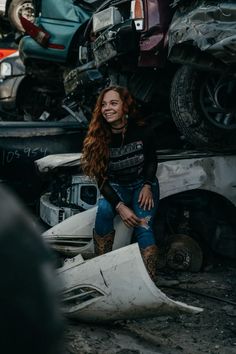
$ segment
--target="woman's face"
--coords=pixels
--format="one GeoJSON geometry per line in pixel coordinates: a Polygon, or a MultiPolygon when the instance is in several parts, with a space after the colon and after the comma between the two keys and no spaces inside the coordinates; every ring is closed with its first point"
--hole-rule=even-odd
{"type": "Polygon", "coordinates": [[[107,92],[104,95],[102,103],[101,112],[104,118],[109,124],[113,125],[117,125],[123,122],[124,111],[123,110],[123,103],[118,92],[111,90],[107,92]]]}

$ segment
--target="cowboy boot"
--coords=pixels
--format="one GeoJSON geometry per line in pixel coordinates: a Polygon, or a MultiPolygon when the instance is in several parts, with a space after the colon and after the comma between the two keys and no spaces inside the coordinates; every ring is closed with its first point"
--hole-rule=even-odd
{"type": "Polygon", "coordinates": [[[115,230],[114,230],[107,234],[103,236],[98,235],[94,229],[93,234],[94,245],[95,255],[97,256],[102,255],[111,251],[112,251],[112,248],[115,234],[115,230]]]}
{"type": "Polygon", "coordinates": [[[156,245],[152,245],[145,248],[146,249],[141,249],[141,254],[145,265],[151,279],[155,282],[155,281],[157,277],[157,269],[158,253],[158,249],[156,245]]]}

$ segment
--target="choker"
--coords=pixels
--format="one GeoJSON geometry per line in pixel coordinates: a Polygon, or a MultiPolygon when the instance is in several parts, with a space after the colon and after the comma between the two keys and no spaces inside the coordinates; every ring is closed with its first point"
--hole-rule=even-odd
{"type": "Polygon", "coordinates": [[[126,123],[126,124],[118,128],[112,127],[110,128],[113,130],[121,130],[127,127],[128,123],[126,123]]]}

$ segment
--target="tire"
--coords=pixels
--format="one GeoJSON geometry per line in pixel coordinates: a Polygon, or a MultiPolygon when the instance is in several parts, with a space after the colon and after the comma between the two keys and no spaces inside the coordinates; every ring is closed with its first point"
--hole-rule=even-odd
{"type": "Polygon", "coordinates": [[[170,97],[170,105],[172,117],[177,127],[187,141],[199,148],[205,147],[213,149],[232,148],[236,148],[236,117],[233,95],[235,96],[236,80],[231,77],[221,78],[215,74],[198,71],[189,66],[182,66],[176,73],[172,83],[170,97]],[[223,93],[229,83],[233,83],[234,89],[230,94],[231,102],[227,95],[223,93]],[[225,119],[230,115],[230,120],[225,119]]]}
{"type": "Polygon", "coordinates": [[[13,28],[20,32],[24,32],[24,29],[21,24],[20,17],[21,15],[32,22],[34,22],[35,17],[35,13],[33,4],[32,0],[12,0],[9,6],[8,11],[8,17],[11,24],[13,28]]]}

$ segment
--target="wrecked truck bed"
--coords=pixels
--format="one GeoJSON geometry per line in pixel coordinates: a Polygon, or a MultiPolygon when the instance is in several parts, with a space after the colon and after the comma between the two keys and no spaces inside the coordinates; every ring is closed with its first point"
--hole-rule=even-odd
{"type": "Polygon", "coordinates": [[[92,259],[85,261],[81,255],[75,257],[66,261],[63,267],[58,270],[58,275],[61,286],[60,292],[61,294],[64,313],[68,316],[75,319],[85,321],[107,321],[127,319],[134,319],[148,317],[154,317],[158,315],[169,314],[189,313],[194,314],[200,313],[203,309],[198,307],[190,306],[184,303],[172,300],[165,295],[155,284],[149,276],[142,259],[137,242],[133,244],[92,259]]]}

